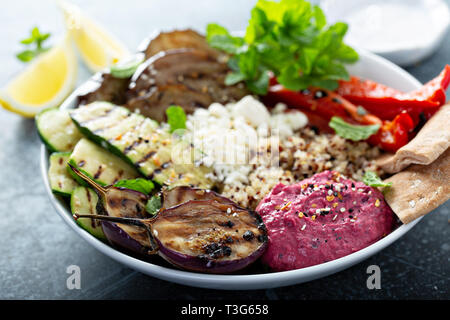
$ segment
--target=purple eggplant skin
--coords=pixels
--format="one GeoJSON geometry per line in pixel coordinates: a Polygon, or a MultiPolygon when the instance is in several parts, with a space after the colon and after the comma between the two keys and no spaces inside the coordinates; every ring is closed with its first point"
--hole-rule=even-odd
{"type": "MultiPolygon", "coordinates": [[[[69,163],[69,165],[75,174],[89,184],[95,191],[98,195],[100,199],[97,204],[97,210],[101,215],[113,217],[145,219],[152,217],[147,212],[145,208],[149,198],[146,194],[133,190],[119,187],[109,186],[104,187],[98,184],[89,177],[69,163]]],[[[111,245],[115,247],[120,248],[139,254],[145,254],[149,251],[156,245],[149,237],[148,232],[145,228],[124,224],[111,222],[103,220],[101,223],[103,232],[111,245]]]]}
{"type": "MultiPolygon", "coordinates": [[[[102,229],[109,243],[114,247],[122,249],[126,251],[140,255],[145,255],[152,248],[135,239],[130,233],[125,231],[123,227],[119,226],[119,224],[106,221],[102,221],[102,229]]],[[[137,226],[132,228],[138,228],[137,226]]]]}
{"type": "MultiPolygon", "coordinates": [[[[113,187],[109,187],[107,193],[102,202],[105,214],[112,217],[119,217],[145,219],[152,217],[145,211],[145,206],[148,200],[148,196],[138,191],[128,189],[113,187]]],[[[138,254],[144,254],[153,249],[146,229],[140,227],[106,221],[102,221],[102,228],[105,235],[108,240],[113,246],[122,248],[138,254]]]]}
{"type": "Polygon", "coordinates": [[[240,270],[255,262],[266,250],[268,243],[267,231],[263,222],[259,215],[252,211],[244,209],[229,203],[221,203],[214,200],[191,200],[179,205],[163,210],[152,224],[153,233],[159,248],[158,254],[169,262],[178,267],[187,270],[204,273],[225,274],[240,270]]]}

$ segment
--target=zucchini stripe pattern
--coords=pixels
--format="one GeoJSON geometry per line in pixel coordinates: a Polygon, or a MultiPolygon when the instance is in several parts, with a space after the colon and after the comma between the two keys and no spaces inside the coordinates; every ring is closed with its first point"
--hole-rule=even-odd
{"type": "Polygon", "coordinates": [[[105,102],[95,102],[70,111],[70,115],[74,123],[85,136],[135,166],[142,175],[162,185],[176,186],[181,185],[188,185],[208,189],[212,187],[212,182],[207,178],[210,168],[194,164],[194,150],[190,144],[174,143],[174,139],[169,131],[168,127],[159,126],[157,122],[136,113],[132,113],[128,109],[105,102]],[[183,144],[183,154],[189,154],[188,160],[174,162],[172,158],[175,145],[177,149],[183,144]]]}

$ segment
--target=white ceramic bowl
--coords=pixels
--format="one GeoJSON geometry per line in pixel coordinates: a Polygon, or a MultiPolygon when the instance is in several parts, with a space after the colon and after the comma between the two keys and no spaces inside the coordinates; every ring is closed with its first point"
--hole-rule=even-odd
{"type": "Polygon", "coordinates": [[[438,49],[446,34],[450,24],[450,11],[445,1],[441,0],[323,0],[319,2],[326,14],[328,22],[344,21],[349,23],[349,29],[346,39],[349,45],[362,47],[376,54],[380,55],[401,66],[408,66],[424,60],[438,49]]]}
{"type": "MultiPolygon", "coordinates": [[[[189,272],[161,266],[150,263],[134,258],[116,250],[110,246],[100,241],[78,226],[72,217],[70,210],[62,199],[52,193],[49,183],[47,173],[49,164],[48,159],[49,155],[44,145],[41,145],[41,171],[47,192],[52,203],[60,217],[80,236],[99,251],[113,259],[131,268],[151,276],[161,279],[185,285],[198,287],[228,290],[245,290],[271,288],[297,284],[324,277],[350,267],[368,258],[396,241],[415,226],[421,219],[421,217],[406,225],[402,225],[381,240],[359,251],[338,259],[318,265],[296,270],[272,273],[240,275],[217,275],[189,272]]],[[[361,59],[356,64],[349,67],[349,72],[354,75],[360,76],[380,82],[399,90],[406,91],[417,89],[422,84],[405,71],[384,59],[363,50],[358,50],[361,59]]],[[[80,87],[62,104],[61,108],[65,109],[74,107],[76,96],[93,85],[89,81],[80,87]]]]}

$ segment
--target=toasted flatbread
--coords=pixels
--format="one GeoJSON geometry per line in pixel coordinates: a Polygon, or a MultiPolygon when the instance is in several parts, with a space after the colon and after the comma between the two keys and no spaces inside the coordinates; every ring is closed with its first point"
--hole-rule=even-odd
{"type": "Polygon", "coordinates": [[[440,157],[430,164],[426,165],[412,165],[406,169],[386,179],[386,182],[392,182],[392,186],[385,194],[386,201],[402,222],[406,224],[421,216],[430,212],[445,202],[450,198],[450,147],[440,157]]]}
{"type": "Polygon", "coordinates": [[[386,173],[394,173],[399,172],[410,165],[415,164],[427,165],[432,163],[434,161],[450,147],[450,103],[441,107],[439,111],[428,121],[415,137],[406,145],[401,148],[393,155],[384,155],[378,159],[378,164],[386,173]]]}

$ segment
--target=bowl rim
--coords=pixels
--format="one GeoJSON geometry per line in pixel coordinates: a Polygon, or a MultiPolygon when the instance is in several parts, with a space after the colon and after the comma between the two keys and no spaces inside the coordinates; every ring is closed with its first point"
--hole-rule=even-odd
{"type": "MultiPolygon", "coordinates": [[[[138,259],[121,252],[91,235],[76,223],[62,198],[51,191],[48,177],[49,153],[44,144],[41,143],[40,167],[46,191],[53,206],[61,218],[82,238],[99,251],[116,261],[142,273],[164,280],[190,286],[213,289],[230,290],[250,290],[280,287],[302,283],[324,277],[348,268],[372,256],[396,241],[414,227],[424,216],[420,217],[409,223],[401,225],[385,237],[362,249],[343,257],[317,265],[299,269],[286,271],[243,275],[209,274],[186,271],[162,266],[138,259]]],[[[408,78],[412,85],[418,87],[422,84],[415,78],[400,67],[377,55],[360,48],[356,48],[359,54],[379,64],[383,64],[404,78],[408,78]]],[[[76,102],[77,96],[97,83],[92,79],[98,76],[98,72],[82,84],[63,102],[60,108],[65,109],[72,108],[76,102]]]]}

